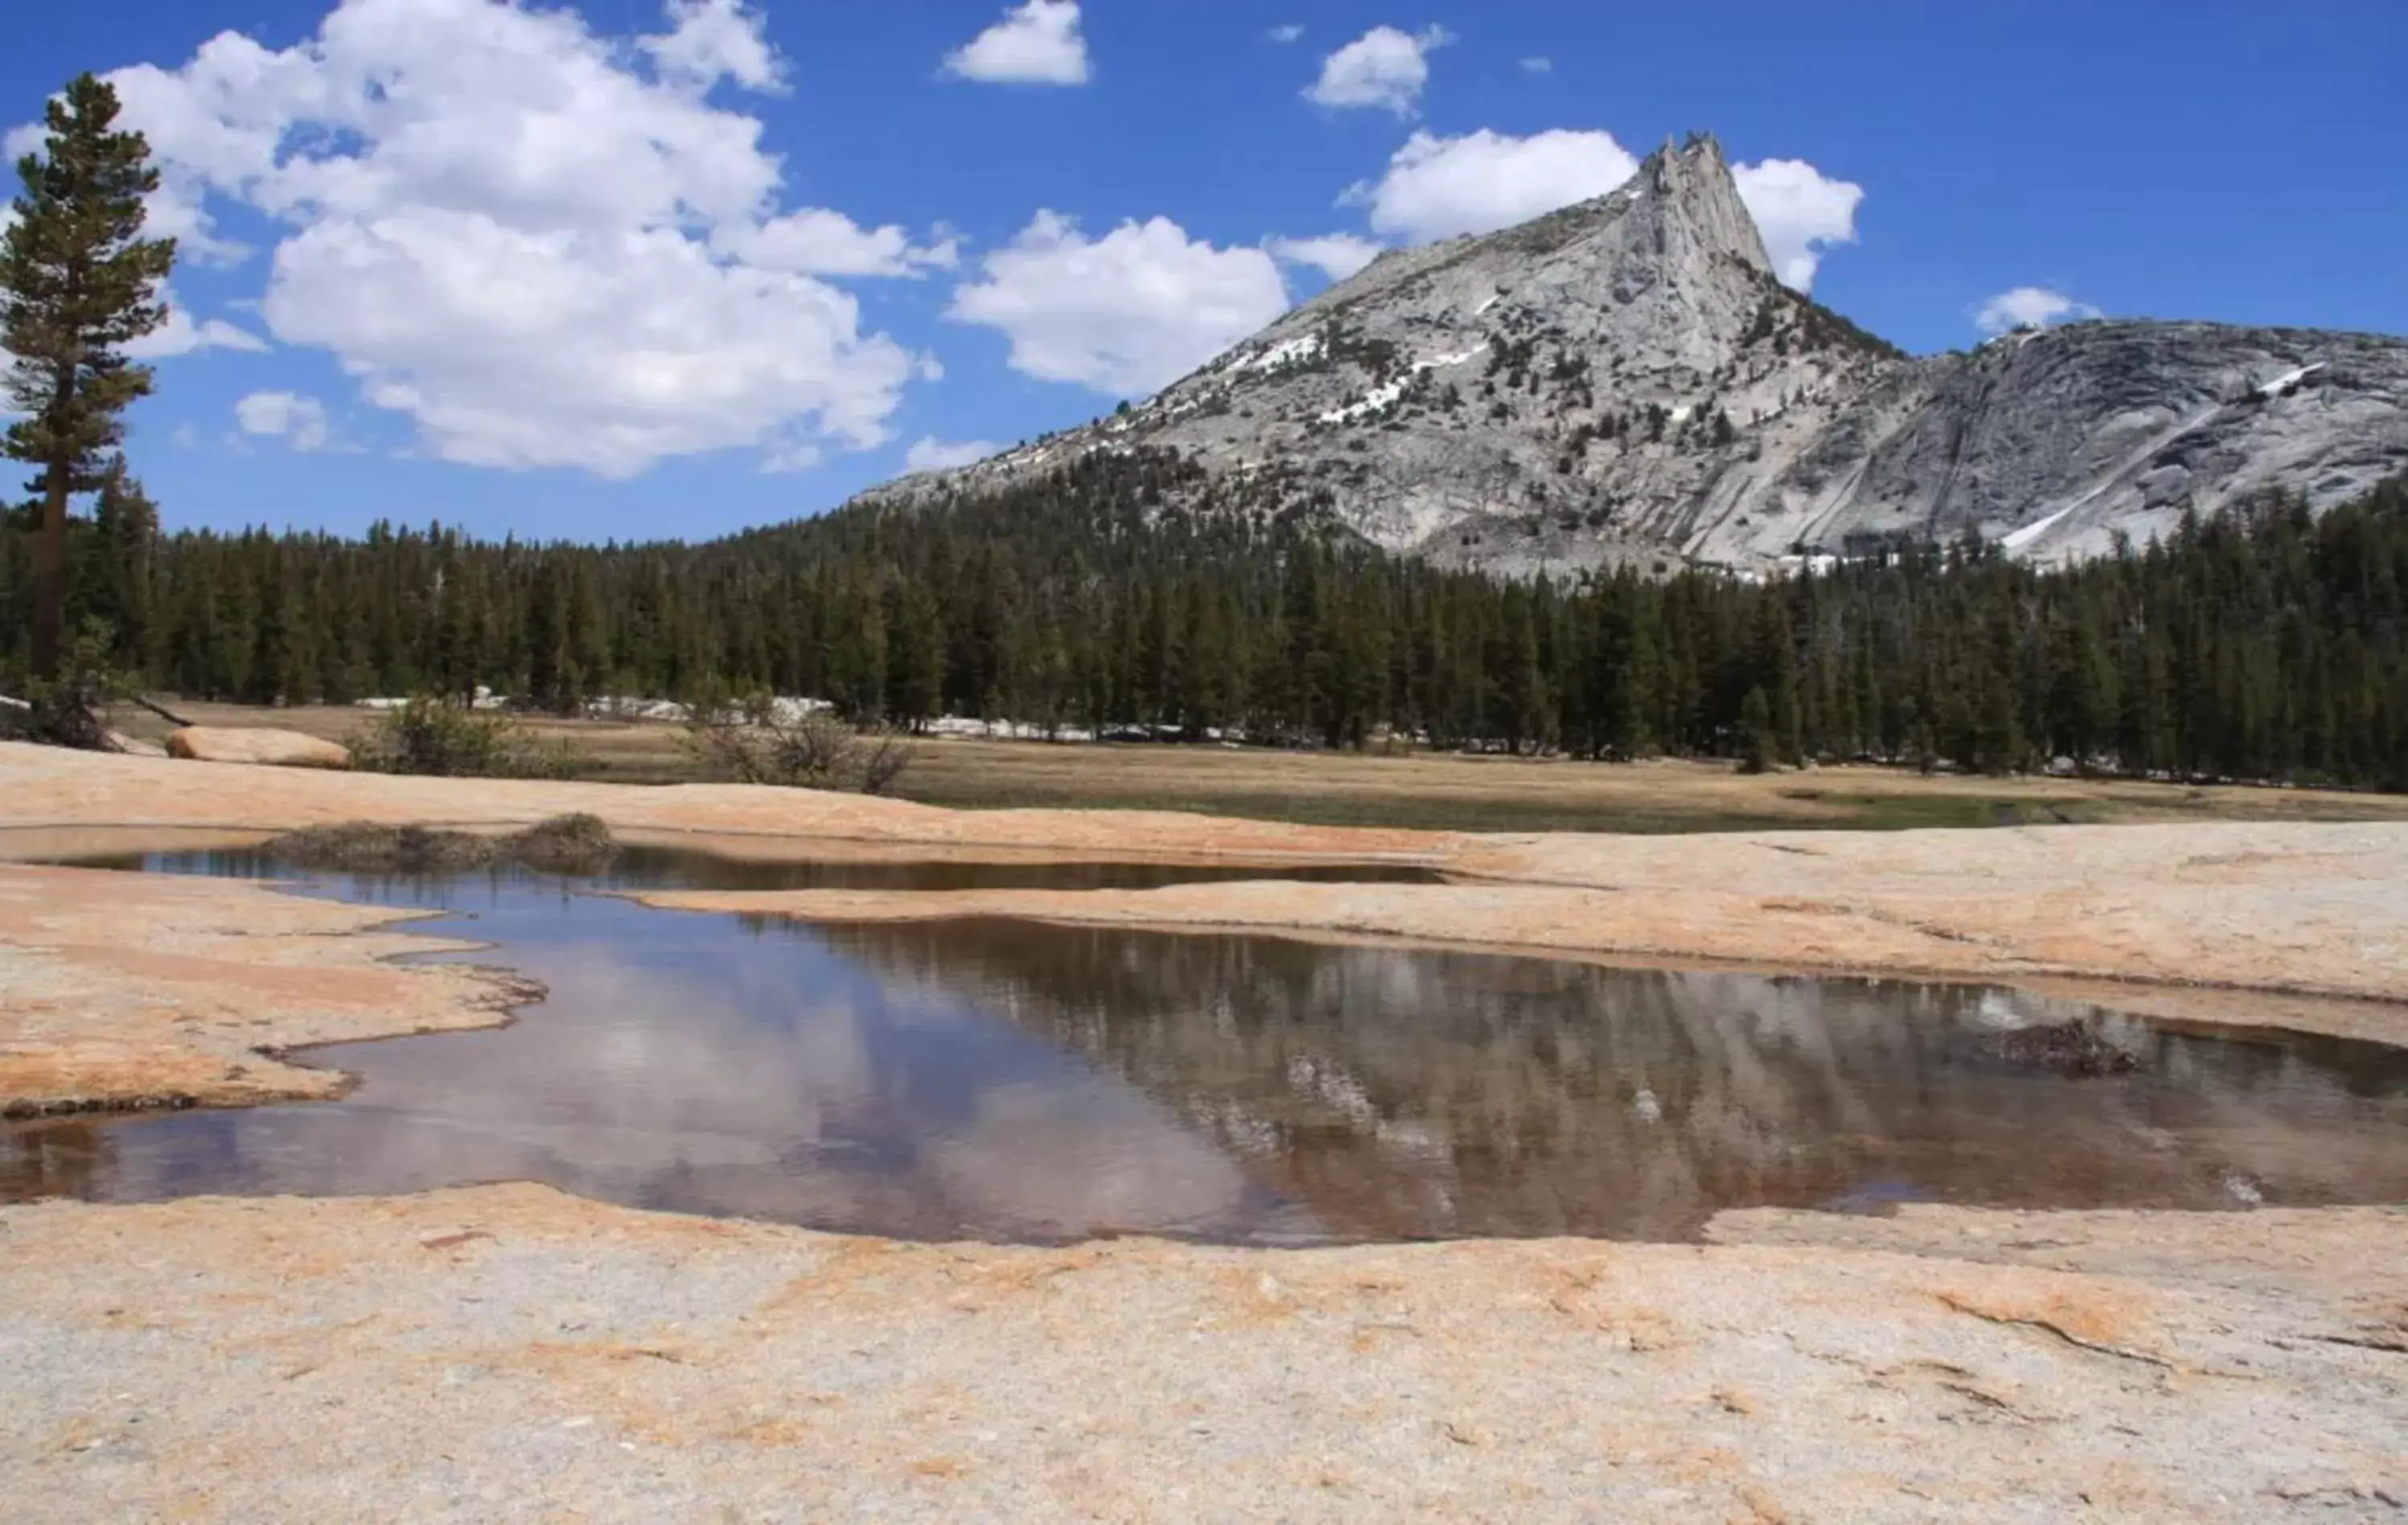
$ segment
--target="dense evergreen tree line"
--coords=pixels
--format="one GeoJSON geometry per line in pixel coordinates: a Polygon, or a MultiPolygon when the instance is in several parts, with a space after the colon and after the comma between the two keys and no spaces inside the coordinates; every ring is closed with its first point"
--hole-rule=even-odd
{"type": "MultiPolygon", "coordinates": [[[[1257,740],[1351,746],[1394,730],[1454,745],[1624,757],[1659,753],[1780,760],[1869,757],[2007,770],[2060,756],[2118,771],[2408,786],[2408,487],[2397,483],[2317,520],[2286,502],[2186,525],[2169,540],[2066,570],[2034,570],[1976,543],[1894,550],[1878,559],[1760,583],[1703,571],[1511,583],[1381,555],[1328,527],[1325,507],[1274,481],[1205,488],[1185,462],[1145,454],[1094,458],[1003,495],[852,510],[703,545],[539,546],[380,526],[356,541],[312,534],[156,534],[154,511],[129,483],[113,482],[73,544],[72,615],[108,623],[117,664],[155,688],[198,697],[293,703],[489,686],[559,709],[602,695],[678,695],[757,687],[831,698],[851,714],[909,725],[946,712],[1066,727],[1239,728],[1257,740]]],[[[29,637],[25,537],[0,535],[0,659],[22,662],[29,637]]]]}

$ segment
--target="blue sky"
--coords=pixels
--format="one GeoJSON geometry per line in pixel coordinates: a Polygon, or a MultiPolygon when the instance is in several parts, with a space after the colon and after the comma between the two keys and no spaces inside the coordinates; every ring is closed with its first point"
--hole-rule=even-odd
{"type": "Polygon", "coordinates": [[[697,537],[818,511],[905,468],[1079,423],[1197,364],[1383,243],[1484,227],[1603,189],[1663,137],[1702,128],[1721,135],[1782,263],[1820,299],[1917,352],[1973,343],[1983,317],[2091,311],[2408,332],[2408,115],[2395,77],[2408,25],[2400,0],[2329,0],[2284,7],[2205,1],[1656,6],[1322,0],[919,0],[878,7],[796,0],[594,0],[572,10],[477,0],[92,0],[25,8],[0,60],[0,126],[36,119],[44,96],[79,68],[111,71],[172,174],[158,219],[187,240],[157,397],[138,410],[129,454],[173,525],[362,526],[380,516],[539,538],[697,537]]]}

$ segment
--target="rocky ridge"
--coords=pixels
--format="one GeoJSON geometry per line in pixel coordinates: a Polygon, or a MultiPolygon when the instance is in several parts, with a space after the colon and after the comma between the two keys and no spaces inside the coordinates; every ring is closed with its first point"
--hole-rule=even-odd
{"type": "Polygon", "coordinates": [[[1308,503],[1383,548],[1516,573],[1630,562],[1660,568],[1680,559],[1756,569],[1801,556],[1858,554],[1889,540],[1979,532],[2019,556],[2054,561],[2093,555],[2272,488],[2303,495],[2323,510],[2408,467],[2408,340],[2369,335],[2146,321],[2095,321],[2008,335],[1969,352],[1915,359],[1780,283],[1714,138],[1660,149],[1622,189],[1499,233],[1391,252],[1143,404],[957,471],[913,476],[872,492],[867,502],[908,503],[1012,486],[1096,451],[1176,453],[1215,483],[1247,483],[1283,503],[1308,503]]]}

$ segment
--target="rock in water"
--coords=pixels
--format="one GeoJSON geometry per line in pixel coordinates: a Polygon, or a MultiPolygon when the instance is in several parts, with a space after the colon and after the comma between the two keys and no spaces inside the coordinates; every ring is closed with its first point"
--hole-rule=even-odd
{"type": "Polygon", "coordinates": [[[575,877],[597,874],[608,869],[621,849],[605,823],[592,814],[576,814],[549,819],[524,830],[499,836],[413,825],[391,826],[369,821],[307,828],[272,839],[261,846],[265,856],[312,869],[351,872],[447,873],[510,862],[543,872],[575,877]]]}
{"type": "Polygon", "coordinates": [[[511,859],[540,871],[574,876],[595,874],[608,868],[621,850],[606,823],[587,813],[552,818],[506,839],[505,850],[511,859]]]}
{"type": "Polygon", "coordinates": [[[356,872],[440,873],[487,866],[504,856],[504,840],[489,836],[415,826],[394,827],[366,822],[308,828],[270,840],[260,848],[264,856],[312,869],[356,872]]]}
{"type": "Polygon", "coordinates": [[[2084,1078],[2128,1072],[2140,1067],[2135,1055],[2109,1042],[2089,1024],[2078,1019],[2057,1024],[2028,1026],[2007,1029],[1994,1037],[1993,1047],[2000,1057],[2016,1064],[2028,1065],[2070,1077],[2084,1078]]]}
{"type": "Polygon", "coordinates": [[[352,755],[345,746],[301,733],[279,729],[190,727],[174,731],[167,740],[167,755],[175,757],[199,761],[348,770],[353,767],[352,755]]]}
{"type": "Polygon", "coordinates": [[[1025,484],[1097,452],[1148,456],[1166,504],[1313,510],[1387,550],[1515,574],[1601,565],[1697,562],[1763,570],[1801,555],[1864,554],[1903,538],[1953,540],[1971,528],[2020,557],[2053,560],[2105,554],[2121,532],[2142,544],[2192,510],[2207,514],[2271,489],[2299,494],[2321,511],[2408,468],[2408,339],[2190,323],[2101,321],[2006,335],[1967,353],[1913,358],[1782,283],[1716,141],[1704,136],[1657,151],[1622,189],[1506,231],[1390,252],[1140,407],[955,472],[910,477],[867,495],[867,504],[920,502],[1025,484]]]}

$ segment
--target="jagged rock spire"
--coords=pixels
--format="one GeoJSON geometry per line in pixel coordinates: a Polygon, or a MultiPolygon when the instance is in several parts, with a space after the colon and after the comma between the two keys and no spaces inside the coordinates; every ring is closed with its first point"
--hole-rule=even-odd
{"type": "Polygon", "coordinates": [[[1766,273],[1772,270],[1759,230],[1745,205],[1721,145],[1712,134],[1693,134],[1678,146],[1669,139],[1645,161],[1634,180],[1633,219],[1651,230],[1660,229],[1659,252],[1668,258],[1727,256],[1766,273]]]}

